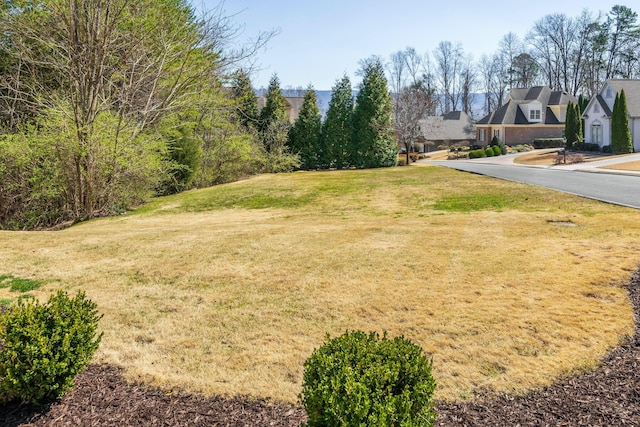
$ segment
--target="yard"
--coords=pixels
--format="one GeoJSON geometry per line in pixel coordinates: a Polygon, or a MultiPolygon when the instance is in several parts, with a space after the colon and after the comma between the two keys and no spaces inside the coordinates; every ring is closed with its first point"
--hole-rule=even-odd
{"type": "MultiPolygon", "coordinates": [[[[168,390],[178,389],[205,395],[247,395],[295,403],[300,389],[303,362],[328,334],[334,336],[350,329],[388,331],[390,335],[405,334],[433,357],[439,402],[465,401],[489,393],[519,394],[551,383],[561,375],[592,370],[601,358],[634,332],[633,313],[624,285],[637,267],[640,242],[638,212],[527,185],[506,182],[431,166],[419,167],[259,176],[245,181],[159,199],[135,212],[115,218],[100,219],[55,232],[1,232],[0,274],[42,280],[45,285],[29,293],[44,299],[53,289],[84,290],[104,314],[101,326],[105,334],[95,361],[122,366],[126,377],[168,390]]],[[[20,295],[4,287],[0,294],[5,303],[20,295]]]]}

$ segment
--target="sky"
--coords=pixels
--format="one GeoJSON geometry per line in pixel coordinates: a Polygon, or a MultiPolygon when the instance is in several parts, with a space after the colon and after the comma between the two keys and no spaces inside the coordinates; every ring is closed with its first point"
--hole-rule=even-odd
{"type": "Polygon", "coordinates": [[[473,56],[474,60],[498,50],[499,42],[510,31],[523,40],[536,22],[548,14],[563,13],[570,17],[578,17],[584,8],[595,14],[599,12],[608,13],[615,4],[622,4],[640,13],[639,8],[623,0],[551,0],[479,1],[373,0],[226,0],[222,3],[217,0],[191,0],[196,9],[211,9],[221,4],[224,11],[241,30],[235,42],[243,43],[254,38],[262,32],[278,29],[279,33],[255,57],[256,70],[250,75],[254,88],[266,88],[272,75],[277,74],[281,88],[306,88],[311,85],[317,90],[330,90],[343,75],[349,76],[355,89],[360,80],[357,71],[361,60],[377,54],[386,60],[394,52],[413,46],[419,54],[432,53],[441,41],[460,42],[465,53],[473,56]]]}

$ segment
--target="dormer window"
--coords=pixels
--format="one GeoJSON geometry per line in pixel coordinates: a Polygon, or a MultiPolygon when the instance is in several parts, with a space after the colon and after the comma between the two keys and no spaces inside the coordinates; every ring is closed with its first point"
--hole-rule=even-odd
{"type": "Polygon", "coordinates": [[[604,96],[609,99],[613,97],[613,92],[611,87],[607,87],[606,91],[606,95],[604,96]]]}
{"type": "Polygon", "coordinates": [[[537,109],[533,109],[529,111],[529,120],[532,121],[540,121],[541,117],[541,110],[537,109]]]}
{"type": "Polygon", "coordinates": [[[594,111],[595,113],[599,113],[600,111],[600,109],[598,103],[595,103],[594,106],[594,111]]]}

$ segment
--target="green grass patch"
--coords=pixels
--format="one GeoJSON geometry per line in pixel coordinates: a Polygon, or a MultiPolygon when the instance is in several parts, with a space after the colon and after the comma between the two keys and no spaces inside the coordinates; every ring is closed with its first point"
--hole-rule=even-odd
{"type": "Polygon", "coordinates": [[[522,204],[522,200],[518,200],[511,195],[501,194],[472,194],[470,195],[462,195],[448,196],[440,199],[434,204],[433,209],[442,211],[457,212],[467,212],[491,210],[492,211],[500,211],[506,208],[517,208],[522,204]]]}
{"type": "Polygon", "coordinates": [[[17,278],[10,275],[0,275],[0,288],[10,288],[11,291],[25,293],[37,289],[42,285],[42,281],[30,279],[21,278],[17,278]]]}

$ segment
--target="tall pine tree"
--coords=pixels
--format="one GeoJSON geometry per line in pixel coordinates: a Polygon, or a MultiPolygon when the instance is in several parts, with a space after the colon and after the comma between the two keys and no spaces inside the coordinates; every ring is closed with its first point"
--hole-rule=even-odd
{"type": "Polygon", "coordinates": [[[267,152],[284,150],[287,141],[290,124],[287,119],[286,114],[286,100],[280,88],[280,83],[278,77],[274,74],[270,80],[266,95],[265,105],[260,112],[259,129],[260,134],[264,147],[267,152]]]}
{"type": "Polygon", "coordinates": [[[259,128],[261,132],[266,131],[272,123],[287,121],[286,114],[286,100],[281,90],[279,79],[275,73],[271,78],[267,91],[265,104],[260,113],[260,124],[259,128]]]}
{"type": "Polygon", "coordinates": [[[574,107],[573,102],[569,101],[567,106],[565,124],[564,134],[566,142],[565,148],[568,150],[572,149],[573,145],[575,141],[575,131],[576,125],[575,120],[574,107]]]}
{"type": "Polygon", "coordinates": [[[298,154],[301,162],[300,168],[308,170],[313,169],[317,169],[319,165],[319,158],[321,158],[320,148],[321,116],[317,103],[315,91],[310,87],[305,94],[303,104],[297,120],[291,130],[289,138],[289,143],[292,153],[298,154]]]}
{"type": "Polygon", "coordinates": [[[583,141],[582,126],[582,122],[580,116],[580,105],[569,102],[566,113],[565,128],[566,148],[570,150],[574,148],[575,144],[583,141]]]}
{"type": "Polygon", "coordinates": [[[626,101],[626,96],[624,90],[621,90],[620,95],[616,94],[616,97],[612,114],[611,123],[612,128],[611,145],[611,149],[614,154],[624,154],[633,152],[633,144],[628,119],[628,111],[626,101]]]}
{"type": "Polygon", "coordinates": [[[247,130],[257,129],[258,119],[258,114],[257,97],[252,87],[249,76],[242,68],[233,74],[231,86],[231,98],[235,101],[236,115],[240,124],[247,130]]]}
{"type": "Polygon", "coordinates": [[[381,61],[377,57],[363,62],[362,69],[363,80],[359,87],[359,92],[357,96],[353,122],[354,128],[353,140],[355,157],[353,162],[356,167],[367,168],[395,166],[397,159],[398,147],[394,138],[393,115],[393,103],[387,88],[387,82],[381,61]]]}
{"type": "Polygon", "coordinates": [[[351,145],[351,140],[353,133],[353,112],[354,104],[351,83],[349,77],[345,75],[341,80],[338,80],[332,89],[332,94],[325,120],[323,124],[321,137],[322,153],[321,164],[325,167],[333,167],[340,169],[350,166],[350,156],[349,152],[351,145]]]}

